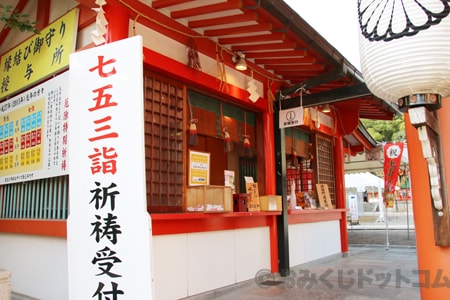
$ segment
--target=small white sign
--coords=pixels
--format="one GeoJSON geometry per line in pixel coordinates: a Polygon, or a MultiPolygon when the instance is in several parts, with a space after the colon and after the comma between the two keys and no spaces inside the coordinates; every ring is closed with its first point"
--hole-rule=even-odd
{"type": "Polygon", "coordinates": [[[294,108],[282,110],[279,111],[279,128],[283,128],[299,126],[304,124],[304,118],[303,120],[304,111],[303,107],[296,107],[294,108]]]}
{"type": "Polygon", "coordinates": [[[276,198],[271,197],[269,198],[268,209],[270,211],[276,211],[278,207],[277,206],[276,198]]]}
{"type": "Polygon", "coordinates": [[[351,219],[352,223],[354,221],[358,221],[359,219],[357,203],[357,199],[356,195],[350,195],[349,198],[349,207],[351,219]]]}
{"type": "Polygon", "coordinates": [[[248,183],[254,183],[254,181],[253,177],[249,176],[244,176],[245,182],[248,183]]]}
{"type": "Polygon", "coordinates": [[[381,151],[375,149],[375,150],[370,151],[366,151],[365,154],[366,161],[381,161],[381,151]]]}

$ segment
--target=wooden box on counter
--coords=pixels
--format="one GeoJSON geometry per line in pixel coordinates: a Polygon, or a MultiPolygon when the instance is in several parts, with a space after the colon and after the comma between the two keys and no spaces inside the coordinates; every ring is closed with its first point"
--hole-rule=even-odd
{"type": "Polygon", "coordinates": [[[186,194],[185,211],[190,212],[203,212],[214,213],[229,212],[233,211],[233,196],[231,187],[214,185],[203,185],[201,186],[190,186],[186,188],[186,194]]]}

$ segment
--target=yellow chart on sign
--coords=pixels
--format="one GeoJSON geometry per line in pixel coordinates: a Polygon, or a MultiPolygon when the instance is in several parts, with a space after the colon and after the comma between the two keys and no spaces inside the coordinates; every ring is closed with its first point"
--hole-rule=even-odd
{"type": "Polygon", "coordinates": [[[209,185],[209,179],[210,157],[210,153],[199,152],[195,151],[189,151],[190,156],[189,179],[189,185],[209,185]]]}
{"type": "Polygon", "coordinates": [[[44,143],[45,107],[45,97],[12,111],[2,116],[0,120],[0,171],[3,176],[36,170],[42,168],[44,143]]]}

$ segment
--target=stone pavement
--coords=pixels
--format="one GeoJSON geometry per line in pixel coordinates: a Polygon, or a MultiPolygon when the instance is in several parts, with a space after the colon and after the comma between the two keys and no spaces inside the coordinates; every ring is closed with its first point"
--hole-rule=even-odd
{"type": "Polygon", "coordinates": [[[420,291],[418,285],[416,254],[415,247],[393,246],[388,250],[381,246],[373,245],[369,246],[351,246],[348,253],[344,257],[340,254],[291,268],[291,275],[287,277],[282,277],[272,274],[267,270],[261,270],[254,279],[246,282],[188,298],[197,300],[216,299],[239,299],[243,300],[270,299],[305,299],[312,300],[316,299],[351,300],[382,299],[406,299],[411,300],[420,299],[420,291]]]}

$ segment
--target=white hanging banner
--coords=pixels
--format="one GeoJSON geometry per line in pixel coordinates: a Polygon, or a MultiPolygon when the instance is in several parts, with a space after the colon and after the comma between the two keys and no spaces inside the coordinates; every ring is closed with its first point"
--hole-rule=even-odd
{"type": "Polygon", "coordinates": [[[283,128],[299,126],[304,124],[304,118],[303,120],[304,111],[303,107],[296,107],[294,108],[282,110],[279,111],[279,128],[283,128]]]}
{"type": "Polygon", "coordinates": [[[69,129],[71,152],[69,157],[73,167],[70,171],[70,188],[69,193],[70,213],[67,224],[68,241],[69,299],[152,299],[151,255],[151,226],[150,217],[146,209],[143,86],[142,38],[137,36],[72,54],[70,58],[70,117],[69,129]]]}

